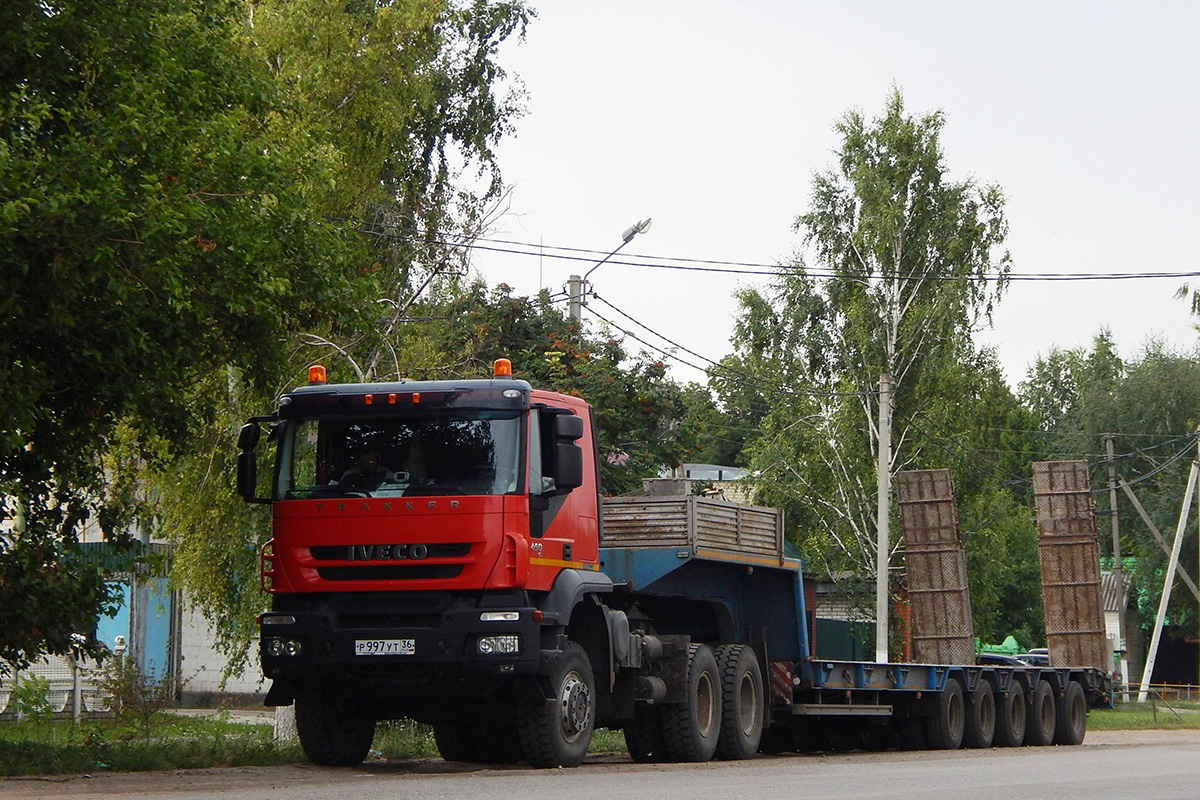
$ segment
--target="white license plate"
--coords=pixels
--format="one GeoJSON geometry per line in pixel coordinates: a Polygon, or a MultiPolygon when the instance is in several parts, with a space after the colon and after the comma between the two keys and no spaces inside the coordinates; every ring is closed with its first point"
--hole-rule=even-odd
{"type": "Polygon", "coordinates": [[[370,640],[355,640],[355,656],[361,656],[415,655],[415,639],[372,639],[370,640]]]}

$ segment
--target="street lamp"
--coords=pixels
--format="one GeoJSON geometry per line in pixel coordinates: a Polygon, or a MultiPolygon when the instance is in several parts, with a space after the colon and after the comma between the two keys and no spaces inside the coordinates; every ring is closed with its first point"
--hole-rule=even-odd
{"type": "Polygon", "coordinates": [[[569,300],[569,314],[571,319],[577,323],[581,321],[581,309],[586,302],[588,276],[630,242],[637,234],[647,232],[651,226],[652,218],[645,218],[634,223],[623,231],[621,243],[602,259],[594,265],[581,277],[577,275],[569,276],[567,288],[569,300]]]}

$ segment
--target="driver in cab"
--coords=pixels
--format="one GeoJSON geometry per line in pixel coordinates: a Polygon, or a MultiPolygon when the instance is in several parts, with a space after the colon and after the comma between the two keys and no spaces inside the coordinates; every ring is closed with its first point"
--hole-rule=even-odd
{"type": "Polygon", "coordinates": [[[394,472],[380,463],[378,449],[374,447],[366,447],[359,452],[356,457],[356,463],[345,471],[339,480],[330,484],[344,491],[371,491],[386,483],[395,483],[398,479],[394,472]]]}

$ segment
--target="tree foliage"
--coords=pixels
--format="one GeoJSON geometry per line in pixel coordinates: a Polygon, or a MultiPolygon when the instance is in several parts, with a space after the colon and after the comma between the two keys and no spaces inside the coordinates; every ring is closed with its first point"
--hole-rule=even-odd
{"type": "MultiPolygon", "coordinates": [[[[1195,353],[1178,352],[1155,340],[1148,341],[1140,353],[1128,360],[1119,355],[1108,330],[1098,332],[1090,348],[1054,349],[1036,361],[1020,388],[1023,401],[1046,430],[1041,446],[1047,459],[1088,460],[1094,488],[1106,487],[1109,481],[1105,439],[1112,434],[1116,473],[1126,481],[1169,545],[1176,525],[1190,464],[1196,454],[1195,432],[1200,421],[1200,364],[1195,353]]],[[[1124,492],[1120,492],[1116,509],[1120,522],[1122,557],[1135,559],[1134,587],[1144,624],[1153,620],[1168,558],[1124,492]]],[[[1173,620],[1183,623],[1194,619],[1196,599],[1178,583],[1169,609],[1173,620]]],[[[1111,512],[1108,491],[1095,492],[1101,551],[1111,556],[1112,548],[1107,521],[1111,512]]],[[[1184,546],[1181,561],[1195,580],[1197,571],[1195,548],[1184,546]]]]}
{"type": "Polygon", "coordinates": [[[857,111],[846,114],[835,127],[841,139],[836,168],[815,176],[810,210],[796,220],[816,265],[810,270],[801,259],[780,271],[769,292],[743,291],[737,333],[740,360],[761,381],[777,385],[758,440],[752,445],[750,462],[764,477],[765,497],[787,506],[798,537],[814,562],[867,575],[874,571],[874,462],[878,439],[878,396],[874,389],[881,374],[890,374],[895,390],[895,427],[892,472],[924,463],[922,443],[932,440],[922,429],[949,423],[963,399],[954,392],[979,377],[972,366],[980,357],[969,342],[973,329],[990,314],[1008,268],[1008,254],[1000,249],[1007,231],[999,188],[949,180],[939,139],[944,122],[940,114],[910,117],[897,90],[891,93],[882,116],[869,125],[857,111]]]}
{"type": "Polygon", "coordinates": [[[241,393],[270,398],[297,357],[298,336],[308,331],[326,340],[371,327],[382,287],[406,286],[410,266],[425,257],[451,219],[469,218],[498,186],[491,149],[519,107],[496,93],[496,47],[529,19],[522,5],[510,2],[321,3],[302,0],[186,0],[89,2],[16,0],[0,9],[0,407],[0,484],[10,499],[4,516],[19,529],[0,538],[0,598],[6,611],[0,613],[0,657],[18,661],[41,650],[65,652],[72,632],[90,632],[106,595],[98,569],[75,564],[75,538],[84,523],[95,523],[116,541],[145,509],[129,490],[146,463],[160,468],[178,458],[204,457],[215,426],[229,419],[218,390],[232,374],[241,393]],[[370,208],[388,222],[389,250],[368,247],[361,233],[370,208]],[[459,168],[483,168],[488,176],[482,191],[455,188],[459,168]],[[54,627],[23,611],[32,599],[62,622],[54,627]]]}

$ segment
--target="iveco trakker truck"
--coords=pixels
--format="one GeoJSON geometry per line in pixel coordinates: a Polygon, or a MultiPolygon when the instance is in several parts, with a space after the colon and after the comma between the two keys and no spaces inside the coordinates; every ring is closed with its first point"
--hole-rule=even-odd
{"type": "Polygon", "coordinates": [[[801,749],[1076,744],[1084,737],[1088,708],[1109,701],[1109,677],[1098,669],[836,661],[816,657],[811,650],[800,563],[784,546],[779,512],[697,497],[602,498],[592,409],[582,398],[534,389],[500,359],[490,379],[327,384],[323,368],[311,368],[309,383],[283,394],[272,414],[250,420],[239,436],[238,487],[244,499],[270,505],[274,532],[261,553],[261,578],[271,602],[261,619],[260,654],[271,706],[293,704],[304,751],[315,764],[354,765],[367,756],[378,720],[407,718],[431,725],[441,754],[448,760],[496,763],[524,761],[538,767],[579,765],[597,726],[623,730],[632,757],[639,761],[701,761],[801,749]],[[274,455],[268,490],[259,490],[256,456],[264,426],[274,455]]]}

